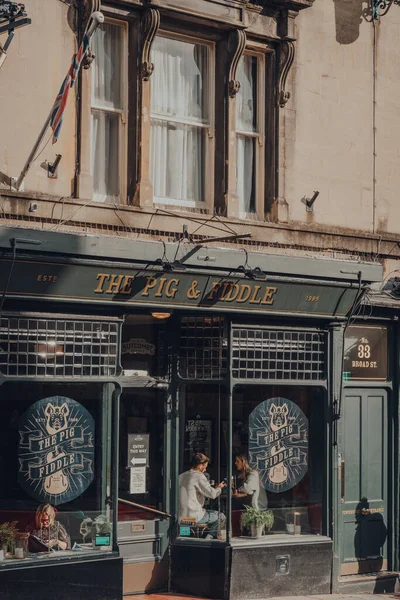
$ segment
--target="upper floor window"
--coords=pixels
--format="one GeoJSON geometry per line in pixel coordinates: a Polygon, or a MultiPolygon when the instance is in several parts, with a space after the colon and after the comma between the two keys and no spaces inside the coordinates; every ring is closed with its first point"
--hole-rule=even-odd
{"type": "Polygon", "coordinates": [[[229,69],[228,37],[225,32],[208,33],[202,38],[164,30],[153,39],[150,58],[141,56],[136,34],[142,26],[142,18],[138,16],[137,20],[109,18],[94,34],[92,47],[95,55],[87,85],[83,89],[82,161],[79,194],[99,202],[128,202],[137,206],[148,207],[165,205],[208,213],[228,214],[235,218],[262,218],[275,197],[276,176],[275,159],[276,138],[274,92],[276,77],[276,58],[273,46],[251,39],[239,63],[235,77],[241,85],[234,99],[228,97],[227,77],[229,69]],[[143,77],[141,59],[154,65],[151,76],[143,77]]]}
{"type": "Polygon", "coordinates": [[[123,177],[126,110],[124,83],[124,62],[125,28],[112,22],[106,22],[98,28],[93,38],[92,46],[95,57],[92,67],[91,108],[91,173],[93,180],[93,199],[102,202],[106,201],[119,202],[124,191],[123,177]]]}
{"type": "Polygon", "coordinates": [[[262,212],[263,180],[263,145],[264,111],[262,97],[261,98],[264,66],[264,60],[262,55],[255,55],[245,53],[238,64],[237,77],[241,84],[236,101],[236,128],[237,150],[236,164],[237,182],[237,192],[239,200],[239,206],[240,216],[245,216],[251,213],[262,212]]]}
{"type": "Polygon", "coordinates": [[[151,118],[150,167],[151,179],[153,186],[154,202],[199,207],[211,196],[210,182],[212,177],[208,176],[212,167],[212,130],[213,126],[212,101],[212,45],[181,38],[175,39],[158,35],[154,42],[152,52],[152,59],[154,70],[151,81],[151,118]]]}

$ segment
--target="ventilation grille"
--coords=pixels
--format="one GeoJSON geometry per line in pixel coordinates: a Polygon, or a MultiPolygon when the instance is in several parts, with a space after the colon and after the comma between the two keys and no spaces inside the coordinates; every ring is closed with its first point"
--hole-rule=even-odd
{"type": "Polygon", "coordinates": [[[36,319],[26,318],[2,318],[0,332],[0,373],[9,376],[51,376],[74,377],[101,376],[115,376],[117,372],[117,362],[118,322],[63,320],[36,319]]]}
{"type": "Polygon", "coordinates": [[[181,320],[179,373],[182,378],[187,379],[205,380],[221,379],[226,376],[227,368],[227,338],[224,325],[224,319],[219,317],[188,317],[181,320]]]}
{"type": "Polygon", "coordinates": [[[325,334],[321,332],[298,330],[252,329],[246,328],[233,328],[232,345],[232,374],[235,379],[255,380],[259,379],[286,380],[325,380],[325,334]]]}

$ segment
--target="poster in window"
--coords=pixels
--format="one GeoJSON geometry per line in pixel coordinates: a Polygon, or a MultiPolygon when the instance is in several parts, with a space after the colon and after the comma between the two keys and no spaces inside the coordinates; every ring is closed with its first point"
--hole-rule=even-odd
{"type": "Polygon", "coordinates": [[[19,463],[18,482],[26,492],[40,502],[57,505],[71,501],[78,497],[88,488],[94,477],[94,445],[95,427],[94,420],[86,408],[71,398],[60,396],[54,396],[39,400],[27,409],[21,417],[19,424],[19,434],[20,438],[18,452],[19,463]]]}
{"type": "MultiPolygon", "coordinates": [[[[237,455],[243,455],[247,454],[248,444],[248,430],[247,425],[244,421],[234,420],[232,423],[232,454],[234,458],[237,455]]],[[[228,447],[227,440],[227,431],[228,421],[222,421],[221,424],[222,443],[221,454],[221,464],[226,466],[228,453],[227,452],[228,447]]]]}
{"type": "Polygon", "coordinates": [[[198,418],[193,419],[186,420],[185,431],[185,459],[188,463],[196,452],[204,453],[211,461],[212,437],[212,421],[198,418]]]}
{"type": "Polygon", "coordinates": [[[286,398],[276,397],[262,401],[249,415],[249,460],[251,467],[258,471],[263,485],[267,491],[275,493],[284,492],[292,488],[302,480],[308,469],[308,419],[298,405],[286,398]]]}

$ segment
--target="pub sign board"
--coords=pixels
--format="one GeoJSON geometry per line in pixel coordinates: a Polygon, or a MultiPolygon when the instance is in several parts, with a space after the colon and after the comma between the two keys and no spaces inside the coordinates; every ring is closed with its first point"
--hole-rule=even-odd
{"type": "Polygon", "coordinates": [[[15,261],[10,281],[7,285],[11,261],[0,257],[0,294],[7,287],[7,296],[12,297],[46,298],[57,300],[118,304],[135,304],[155,306],[166,308],[202,308],[233,311],[312,314],[324,316],[345,316],[353,304],[358,292],[358,288],[342,285],[267,280],[263,281],[251,280],[241,276],[164,272],[158,269],[142,269],[114,266],[59,263],[48,260],[44,262],[20,260],[15,261]]]}
{"type": "Polygon", "coordinates": [[[343,371],[345,380],[379,380],[383,381],[387,380],[387,328],[379,326],[352,325],[347,328],[345,333],[344,352],[344,360],[343,371]]]}
{"type": "Polygon", "coordinates": [[[94,479],[94,470],[95,448],[94,444],[95,428],[94,419],[84,406],[70,398],[61,396],[52,396],[37,401],[24,412],[19,423],[19,445],[18,454],[19,462],[18,481],[21,487],[31,496],[40,502],[56,505],[72,501],[83,493],[94,479]]]}

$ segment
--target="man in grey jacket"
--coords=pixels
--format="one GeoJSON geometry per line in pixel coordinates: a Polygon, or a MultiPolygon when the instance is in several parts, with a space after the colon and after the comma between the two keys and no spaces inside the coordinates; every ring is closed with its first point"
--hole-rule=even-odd
{"type": "Polygon", "coordinates": [[[179,513],[180,517],[187,517],[195,519],[197,524],[208,524],[208,533],[207,538],[217,538],[219,524],[220,525],[225,523],[225,515],[217,511],[204,509],[204,503],[206,498],[214,499],[218,497],[226,483],[224,482],[219,483],[215,488],[211,486],[205,474],[210,459],[202,453],[195,453],[192,458],[191,463],[192,465],[191,469],[179,475],[179,513]]]}

